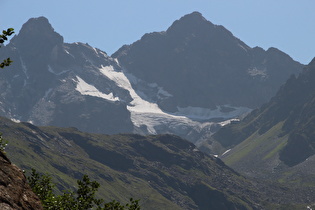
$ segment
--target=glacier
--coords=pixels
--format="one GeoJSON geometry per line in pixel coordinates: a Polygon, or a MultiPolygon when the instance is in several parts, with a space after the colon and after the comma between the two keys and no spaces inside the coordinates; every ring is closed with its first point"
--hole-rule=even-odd
{"type": "MultiPolygon", "coordinates": [[[[149,97],[139,90],[137,91],[133,88],[132,84],[137,84],[140,80],[133,75],[124,70],[120,71],[116,71],[113,65],[101,66],[99,70],[102,74],[115,83],[119,87],[128,91],[132,99],[133,100],[126,105],[131,114],[131,120],[135,127],[139,128],[138,132],[144,132],[144,134],[158,134],[162,132],[167,133],[174,133],[178,135],[186,137],[195,133],[199,133],[206,129],[212,135],[211,126],[216,125],[223,126],[230,123],[232,118],[246,113],[250,111],[250,109],[245,107],[234,107],[227,105],[225,105],[233,111],[227,112],[220,111],[222,107],[218,107],[214,110],[197,107],[186,107],[184,108],[178,107],[178,112],[174,113],[168,113],[163,111],[156,103],[146,100],[149,97]],[[211,122],[212,118],[222,118],[222,124],[211,122]]],[[[153,82],[152,84],[148,85],[153,88],[157,88],[159,93],[165,97],[169,97],[173,96],[153,82]]]]}

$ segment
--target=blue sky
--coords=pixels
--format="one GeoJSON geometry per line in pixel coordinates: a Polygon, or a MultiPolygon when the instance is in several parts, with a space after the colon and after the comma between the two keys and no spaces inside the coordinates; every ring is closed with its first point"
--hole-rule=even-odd
{"type": "Polygon", "coordinates": [[[264,48],[275,47],[287,53],[294,59],[304,64],[308,64],[315,55],[315,0],[204,0],[100,0],[86,1],[76,0],[54,1],[32,0],[1,0],[0,29],[12,27],[18,32],[23,24],[31,17],[44,16],[48,18],[54,29],[64,37],[65,41],[69,43],[78,41],[89,44],[111,54],[124,44],[130,44],[139,39],[144,34],[149,32],[166,30],[174,21],[186,14],[196,11],[201,12],[206,19],[217,25],[222,25],[251,47],[259,46],[264,48]]]}

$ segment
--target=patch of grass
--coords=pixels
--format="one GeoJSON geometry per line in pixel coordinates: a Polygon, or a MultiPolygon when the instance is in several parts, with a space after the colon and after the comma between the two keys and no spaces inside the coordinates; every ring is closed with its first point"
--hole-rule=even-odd
{"type": "Polygon", "coordinates": [[[282,138],[277,140],[282,142],[276,146],[273,150],[266,155],[263,159],[264,160],[268,159],[279,153],[279,151],[283,148],[284,148],[287,143],[287,138],[282,138]]]}
{"type": "Polygon", "coordinates": [[[267,156],[270,157],[275,154],[281,146],[278,149],[277,147],[285,141],[286,137],[282,137],[280,140],[277,136],[281,133],[281,129],[283,125],[283,122],[280,122],[268,131],[262,135],[259,135],[257,131],[237,146],[225,156],[224,155],[223,159],[227,165],[231,166],[237,163],[243,159],[246,158],[253,158],[253,156],[257,156],[258,155],[261,159],[267,156]],[[272,152],[269,151],[271,150],[272,152]]]}

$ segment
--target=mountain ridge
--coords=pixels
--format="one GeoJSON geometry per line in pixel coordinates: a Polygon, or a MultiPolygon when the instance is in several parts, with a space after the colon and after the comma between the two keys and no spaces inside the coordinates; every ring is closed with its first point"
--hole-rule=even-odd
{"type": "MultiPolygon", "coordinates": [[[[20,34],[16,35],[7,46],[1,49],[1,53],[9,56],[15,61],[8,71],[1,72],[0,87],[2,91],[0,98],[0,115],[20,121],[28,121],[36,125],[49,125],[69,127],[76,127],[80,130],[97,133],[128,133],[151,134],[172,133],[190,140],[195,143],[202,142],[214,133],[221,125],[250,111],[257,98],[268,98],[275,88],[293,72],[298,72],[301,65],[279,52],[274,55],[265,54],[265,51],[257,52],[258,56],[252,62],[260,64],[247,69],[247,64],[240,64],[241,74],[230,66],[235,63],[243,63],[237,57],[239,53],[248,58],[246,54],[247,46],[225,29],[216,26],[204,19],[200,13],[194,13],[185,16],[170,26],[166,32],[157,32],[144,35],[137,43],[142,47],[137,50],[145,56],[140,59],[145,65],[140,68],[145,69],[151,58],[150,52],[156,52],[157,67],[148,66],[146,74],[132,72],[119,58],[108,56],[105,52],[91,46],[78,42],[69,44],[63,42],[62,36],[55,32],[47,19],[43,17],[30,19],[22,28],[20,34]],[[269,67],[269,63],[273,63],[271,67],[294,65],[291,69],[272,72],[264,69],[269,67]],[[178,33],[177,25],[189,29],[186,35],[178,33]],[[226,45],[224,36],[220,36],[222,29],[230,41],[226,45]],[[265,88],[263,96],[255,93],[261,87],[265,88]],[[208,53],[209,46],[218,46],[212,53],[208,53]],[[175,32],[174,39],[169,39],[167,33],[175,32]],[[202,24],[202,30],[199,30],[198,24],[188,24],[189,22],[196,23],[202,24]],[[239,80],[244,74],[248,76],[246,81],[239,80]],[[238,84],[256,85],[256,90],[245,85],[238,84]],[[233,46],[230,54],[227,50],[232,42],[233,46]],[[211,36],[219,38],[220,42],[212,40],[211,36]],[[145,78],[157,74],[155,78],[149,80],[145,78]],[[252,97],[242,93],[245,89],[252,97]],[[169,55],[169,45],[174,53],[169,55]],[[225,96],[221,91],[228,92],[233,91],[225,96]],[[263,81],[269,81],[275,85],[270,85],[263,81]],[[212,71],[215,67],[221,71],[212,71]],[[211,64],[218,64],[217,68],[211,64]],[[203,57],[208,54],[212,57],[203,57]]],[[[131,45],[116,53],[122,55],[135,47],[131,45]]],[[[138,63],[138,54],[132,62],[138,63]]]]}
{"type": "Polygon", "coordinates": [[[302,66],[293,60],[286,54],[272,48],[266,51],[262,50],[257,51],[250,48],[222,26],[216,26],[202,17],[200,13],[192,13],[185,16],[176,21],[164,32],[146,34],[139,40],[128,46],[124,46],[111,56],[118,59],[121,65],[134,75],[148,82],[155,82],[169,92],[173,97],[158,101],[161,108],[167,111],[174,112],[178,111],[178,107],[184,107],[189,106],[215,109],[219,105],[245,106],[246,107],[254,108],[269,100],[277,88],[275,80],[284,82],[290,74],[297,73],[302,66]],[[284,59],[286,63],[281,63],[280,60],[284,59]],[[259,92],[261,88],[263,91],[259,92]]]}

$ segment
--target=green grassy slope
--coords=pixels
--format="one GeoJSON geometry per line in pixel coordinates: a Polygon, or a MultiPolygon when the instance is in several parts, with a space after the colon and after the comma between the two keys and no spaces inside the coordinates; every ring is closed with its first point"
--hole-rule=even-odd
{"type": "Polygon", "coordinates": [[[258,190],[252,183],[236,173],[219,160],[209,156],[197,150],[195,146],[187,141],[175,136],[169,135],[150,136],[146,137],[138,135],[105,135],[84,133],[72,128],[37,127],[27,123],[16,123],[4,118],[0,118],[0,129],[3,133],[3,137],[9,141],[9,145],[6,150],[10,159],[21,168],[27,171],[32,167],[41,172],[50,174],[60,190],[72,188],[76,185],[75,180],[81,178],[83,174],[87,174],[94,180],[98,181],[101,185],[98,196],[108,200],[115,199],[126,203],[130,197],[141,199],[140,205],[145,209],[206,209],[210,208],[217,209],[250,209],[259,207],[261,202],[258,194],[258,190]]]}
{"type": "Polygon", "coordinates": [[[259,175],[264,176],[267,174],[272,174],[276,170],[283,165],[279,160],[279,151],[284,148],[287,143],[288,136],[278,136],[282,133],[281,128],[284,123],[280,122],[265,133],[259,136],[258,131],[254,133],[221,157],[225,163],[233,168],[242,168],[242,173],[246,174],[250,176],[255,176],[259,175]]]}

